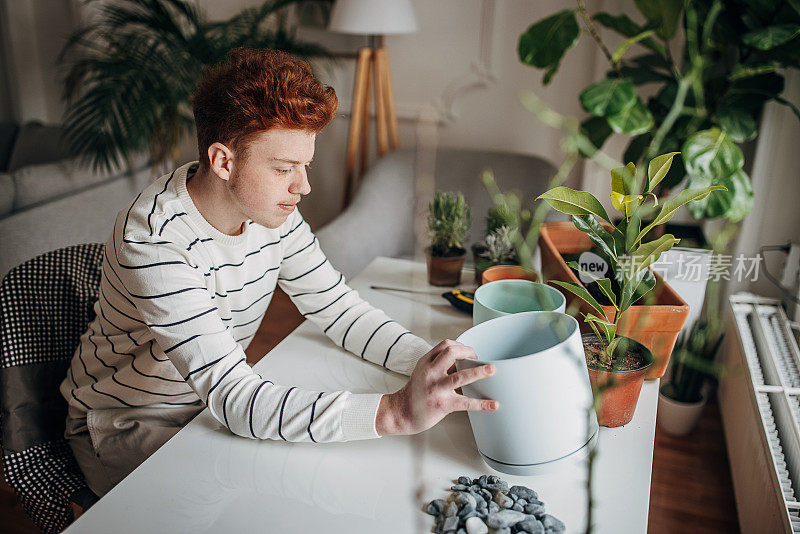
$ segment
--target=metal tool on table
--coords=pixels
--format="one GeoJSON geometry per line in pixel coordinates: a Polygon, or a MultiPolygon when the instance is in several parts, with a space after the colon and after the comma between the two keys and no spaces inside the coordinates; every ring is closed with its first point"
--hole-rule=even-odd
{"type": "MultiPolygon", "coordinates": [[[[468,314],[473,314],[474,292],[470,292],[456,289],[444,292],[440,294],[444,298],[456,309],[468,314]]],[[[370,288],[377,290],[396,291],[410,293],[433,295],[438,295],[438,291],[430,292],[432,291],[414,290],[383,286],[371,285],[370,288]]]]}

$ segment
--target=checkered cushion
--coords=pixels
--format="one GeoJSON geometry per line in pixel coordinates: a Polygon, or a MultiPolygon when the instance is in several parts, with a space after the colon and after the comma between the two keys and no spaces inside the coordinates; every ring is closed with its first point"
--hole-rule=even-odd
{"type": "Polygon", "coordinates": [[[58,389],[82,334],[93,317],[93,306],[99,291],[103,244],[85,244],[65,248],[44,254],[17,267],[8,273],[0,285],[0,424],[2,428],[3,468],[6,479],[22,502],[27,513],[44,532],[59,532],[73,520],[70,499],[78,492],[85,493],[88,488],[70,448],[63,437],[67,406],[58,389]]]}

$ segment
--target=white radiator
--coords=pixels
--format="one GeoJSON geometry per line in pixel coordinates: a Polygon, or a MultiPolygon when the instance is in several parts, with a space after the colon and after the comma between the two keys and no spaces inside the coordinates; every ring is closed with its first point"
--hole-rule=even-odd
{"type": "Polygon", "coordinates": [[[738,294],[730,298],[730,322],[721,357],[727,373],[720,381],[719,400],[728,451],[740,526],[743,533],[800,533],[800,385],[800,351],[789,321],[778,300],[767,299],[747,294],[738,294]]]}

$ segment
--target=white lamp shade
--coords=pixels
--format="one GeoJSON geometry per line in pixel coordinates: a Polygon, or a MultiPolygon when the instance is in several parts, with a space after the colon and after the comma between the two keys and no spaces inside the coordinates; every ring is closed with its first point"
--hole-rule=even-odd
{"type": "Polygon", "coordinates": [[[376,35],[415,33],[418,28],[412,5],[410,0],[337,0],[334,5],[328,29],[342,33],[376,35]]]}

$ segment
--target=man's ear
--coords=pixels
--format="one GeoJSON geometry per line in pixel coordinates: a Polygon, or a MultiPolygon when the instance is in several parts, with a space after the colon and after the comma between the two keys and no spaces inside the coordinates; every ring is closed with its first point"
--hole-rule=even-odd
{"type": "Polygon", "coordinates": [[[208,147],[208,155],[210,163],[210,167],[213,172],[222,179],[227,181],[230,177],[232,171],[233,157],[233,152],[223,144],[219,142],[215,142],[208,147]]]}

